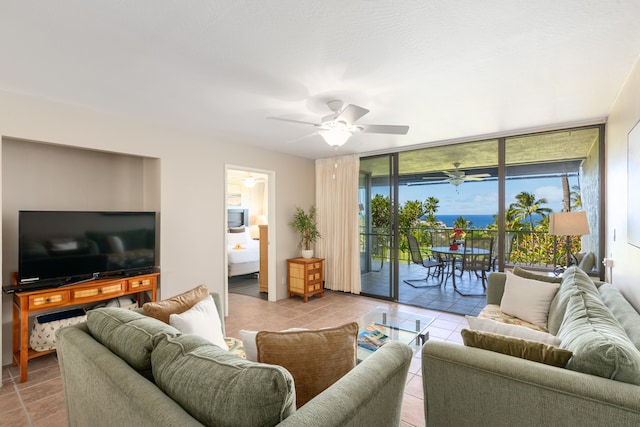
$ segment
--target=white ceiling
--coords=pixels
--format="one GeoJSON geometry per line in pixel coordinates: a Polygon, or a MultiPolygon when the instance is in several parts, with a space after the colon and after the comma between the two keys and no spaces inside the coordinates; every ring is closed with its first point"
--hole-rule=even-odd
{"type": "Polygon", "coordinates": [[[373,152],[414,145],[558,125],[599,121],[606,117],[640,53],[640,0],[438,1],[345,0],[302,1],[198,0],[72,1],[0,0],[0,90],[31,95],[210,135],[226,143],[241,142],[311,158],[329,157],[336,154],[317,134],[301,139],[315,130],[312,126],[265,119],[268,115],[315,122],[330,112],[324,102],[337,98],[371,110],[358,123],[410,125],[408,135],[355,134],[337,154],[373,152]]]}

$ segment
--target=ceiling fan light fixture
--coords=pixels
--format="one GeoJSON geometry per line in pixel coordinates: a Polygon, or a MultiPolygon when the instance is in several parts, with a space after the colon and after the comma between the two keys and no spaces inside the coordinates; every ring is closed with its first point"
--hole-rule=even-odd
{"type": "Polygon", "coordinates": [[[319,132],[322,137],[326,143],[333,147],[339,147],[345,144],[347,140],[351,137],[352,133],[344,128],[336,127],[331,129],[322,131],[319,132]]]}
{"type": "Polygon", "coordinates": [[[255,186],[256,182],[255,178],[250,175],[243,179],[243,185],[248,188],[252,188],[255,186]]]}
{"type": "Polygon", "coordinates": [[[457,186],[461,185],[466,180],[462,177],[454,177],[449,180],[452,185],[457,186]]]}

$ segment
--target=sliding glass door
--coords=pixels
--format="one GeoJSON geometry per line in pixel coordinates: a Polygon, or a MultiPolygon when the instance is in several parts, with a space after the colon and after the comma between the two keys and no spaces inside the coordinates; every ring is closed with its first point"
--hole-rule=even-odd
{"type": "Polygon", "coordinates": [[[397,155],[384,155],[361,159],[360,164],[359,192],[360,233],[361,275],[362,293],[382,298],[393,300],[397,299],[397,243],[397,216],[395,212],[397,188],[397,179],[393,179],[397,168],[397,155]]]}

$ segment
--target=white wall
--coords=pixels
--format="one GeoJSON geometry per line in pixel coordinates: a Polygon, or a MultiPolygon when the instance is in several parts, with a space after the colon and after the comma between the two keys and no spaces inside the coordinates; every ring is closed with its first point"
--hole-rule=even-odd
{"type": "MultiPolygon", "coordinates": [[[[615,265],[612,270],[612,277],[607,276],[607,280],[612,281],[632,303],[636,309],[640,311],[640,270],[638,261],[640,260],[640,249],[627,243],[627,202],[628,198],[627,187],[627,135],[640,119],[640,62],[637,62],[635,67],[621,91],[608,119],[606,135],[606,238],[605,255],[614,259],[615,265]]],[[[639,183],[634,183],[630,190],[631,197],[640,197],[640,188],[639,183]]],[[[631,215],[640,215],[640,212],[632,212],[631,215]]]]}
{"type": "MultiPolygon", "coordinates": [[[[3,137],[37,141],[159,159],[160,165],[145,174],[145,187],[160,186],[160,200],[145,200],[144,208],[154,207],[159,201],[161,236],[160,246],[161,274],[160,298],[165,298],[189,289],[200,283],[205,283],[213,291],[224,293],[224,214],[225,210],[224,167],[226,163],[273,171],[277,174],[275,218],[269,218],[270,225],[275,225],[277,243],[276,268],[277,299],[286,297],[286,259],[297,255],[297,238],[288,223],[296,205],[308,206],[315,202],[314,183],[314,164],[311,160],[213,139],[208,137],[75,107],[0,91],[0,129],[3,137]],[[159,176],[159,184],[154,181],[159,176]]],[[[11,362],[5,355],[10,352],[10,335],[3,338],[3,365],[11,362]]],[[[2,314],[3,324],[10,322],[11,312],[2,314]]]]}

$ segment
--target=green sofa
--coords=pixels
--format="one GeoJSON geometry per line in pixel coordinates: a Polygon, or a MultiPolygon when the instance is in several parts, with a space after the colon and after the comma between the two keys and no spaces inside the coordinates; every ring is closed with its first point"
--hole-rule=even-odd
{"type": "MultiPolygon", "coordinates": [[[[248,426],[252,425],[317,426],[399,425],[403,394],[412,353],[408,346],[395,342],[388,343],[302,407],[296,409],[294,379],[287,370],[279,366],[251,362],[218,347],[195,335],[183,335],[164,323],[135,311],[116,309],[101,309],[89,314],[87,322],[60,329],[57,333],[58,353],[69,426],[173,426],[180,427],[209,425],[248,426]]],[[[220,308],[218,295],[213,294],[215,302],[220,308]]]]}
{"type": "MultiPolygon", "coordinates": [[[[483,349],[436,341],[428,341],[422,348],[422,368],[425,418],[428,426],[534,426],[547,425],[604,426],[640,426],[640,394],[638,357],[640,344],[640,316],[618,291],[610,284],[593,283],[581,269],[572,266],[565,274],[549,311],[549,332],[562,339],[560,347],[572,351],[572,356],[564,369],[483,349]]],[[[488,279],[487,304],[500,304],[505,287],[506,273],[492,273],[488,279]]]]}

